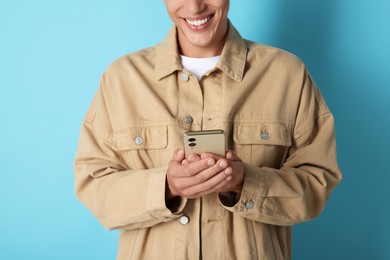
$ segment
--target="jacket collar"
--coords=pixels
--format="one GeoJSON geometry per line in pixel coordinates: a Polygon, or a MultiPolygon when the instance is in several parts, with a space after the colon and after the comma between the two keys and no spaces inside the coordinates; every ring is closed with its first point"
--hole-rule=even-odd
{"type": "Polygon", "coordinates": [[[156,48],[155,72],[159,80],[163,78],[177,70],[181,70],[182,68],[180,57],[178,52],[177,35],[177,30],[175,26],[173,26],[165,38],[156,48]]]}
{"type": "MultiPolygon", "coordinates": [[[[244,74],[247,52],[247,47],[244,39],[243,39],[229,20],[229,27],[224,47],[222,52],[221,57],[216,66],[219,69],[235,81],[241,81],[244,74]]],[[[157,46],[157,50],[155,64],[155,73],[159,80],[174,72],[175,71],[182,70],[182,66],[180,60],[180,56],[178,52],[177,35],[177,30],[175,26],[173,26],[163,41],[157,46]]]]}

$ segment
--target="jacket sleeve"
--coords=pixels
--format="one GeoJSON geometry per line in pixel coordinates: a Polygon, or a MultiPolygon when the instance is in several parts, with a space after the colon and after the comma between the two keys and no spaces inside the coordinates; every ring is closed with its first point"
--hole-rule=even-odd
{"type": "MultiPolygon", "coordinates": [[[[75,178],[75,187],[76,195],[107,229],[132,229],[152,226],[162,222],[166,222],[179,216],[165,203],[165,182],[167,167],[147,169],[129,169],[119,153],[112,148],[112,132],[109,114],[105,103],[104,90],[100,87],[82,124],[78,148],[74,164],[75,178]]],[[[179,206],[184,209],[185,199],[179,206]]]]}
{"type": "Polygon", "coordinates": [[[234,203],[226,203],[220,194],[221,203],[227,210],[252,220],[275,225],[291,225],[312,219],[319,215],[323,209],[332,191],[341,180],[341,173],[337,164],[334,125],[334,120],[318,90],[308,74],[303,85],[299,103],[291,146],[287,158],[280,169],[265,167],[259,167],[248,164],[244,164],[245,174],[244,184],[242,192],[234,203]]]}

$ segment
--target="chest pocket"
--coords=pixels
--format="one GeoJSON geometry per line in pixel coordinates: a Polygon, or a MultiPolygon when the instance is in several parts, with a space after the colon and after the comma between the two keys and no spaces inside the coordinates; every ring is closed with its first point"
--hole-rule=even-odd
{"type": "Polygon", "coordinates": [[[167,130],[167,125],[161,125],[159,126],[131,127],[114,133],[113,140],[114,149],[120,153],[130,169],[141,169],[161,167],[161,163],[160,156],[162,149],[166,148],[168,143],[167,130]]]}
{"type": "Polygon", "coordinates": [[[234,148],[240,158],[246,162],[258,166],[264,166],[276,168],[280,168],[284,162],[292,142],[292,129],[291,125],[275,122],[258,122],[244,123],[238,122],[240,123],[235,123],[233,131],[234,148]]]}

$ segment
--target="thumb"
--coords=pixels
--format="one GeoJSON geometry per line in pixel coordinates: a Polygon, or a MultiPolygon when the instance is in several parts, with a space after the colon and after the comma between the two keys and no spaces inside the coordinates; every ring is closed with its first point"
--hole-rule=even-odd
{"type": "Polygon", "coordinates": [[[173,158],[175,161],[180,162],[184,160],[185,158],[185,154],[183,149],[179,149],[175,151],[173,158]]]}

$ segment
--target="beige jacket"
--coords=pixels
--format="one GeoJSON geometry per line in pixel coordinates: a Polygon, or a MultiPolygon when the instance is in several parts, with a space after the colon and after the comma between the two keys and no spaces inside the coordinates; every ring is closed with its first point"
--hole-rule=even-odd
{"type": "Polygon", "coordinates": [[[226,43],[220,60],[214,69],[205,74],[200,80],[181,67],[176,41],[176,31],[174,27],[161,44],[120,58],[111,65],[101,78],[101,84],[82,125],[79,145],[75,161],[75,180],[77,196],[106,228],[120,230],[118,259],[189,259],[220,260],[291,259],[291,225],[312,219],[321,213],[332,190],[341,179],[341,174],[337,166],[333,118],[301,60],[285,51],[243,40],[230,23],[226,43]],[[165,205],[165,188],[167,165],[175,150],[183,147],[183,133],[189,130],[222,129],[226,132],[228,148],[234,150],[245,163],[245,178],[242,194],[214,194],[197,199],[182,198],[173,205],[165,205]]]}

